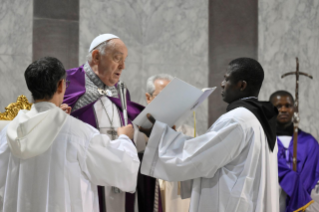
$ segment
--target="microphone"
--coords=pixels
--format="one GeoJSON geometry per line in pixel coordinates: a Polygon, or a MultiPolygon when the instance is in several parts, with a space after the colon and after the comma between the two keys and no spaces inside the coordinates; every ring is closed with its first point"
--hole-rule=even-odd
{"type": "MultiPolygon", "coordinates": [[[[117,88],[119,96],[121,101],[123,117],[124,121],[124,125],[125,127],[128,123],[127,107],[126,96],[126,88],[123,82],[121,81],[119,81],[117,85],[117,88]]],[[[115,193],[120,193],[121,191],[120,189],[116,187],[112,187],[112,191],[115,193]]]]}
{"type": "Polygon", "coordinates": [[[124,122],[124,126],[126,126],[128,123],[128,121],[127,107],[126,94],[127,90],[124,83],[125,82],[119,81],[117,87],[121,102],[123,115],[124,122]]]}

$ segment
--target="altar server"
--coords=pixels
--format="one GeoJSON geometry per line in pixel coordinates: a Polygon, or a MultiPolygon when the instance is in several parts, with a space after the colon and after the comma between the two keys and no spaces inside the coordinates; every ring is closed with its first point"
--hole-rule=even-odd
{"type": "Polygon", "coordinates": [[[21,110],[15,119],[0,132],[0,212],[55,212],[60,211],[69,212],[73,211],[80,212],[99,212],[97,185],[115,186],[124,191],[131,192],[135,191],[138,170],[140,164],[135,146],[132,142],[133,130],[131,125],[117,129],[119,137],[113,140],[108,136],[100,134],[95,128],[70,116],[59,107],[62,103],[66,87],[66,72],[61,62],[54,58],[46,57],[36,61],[29,65],[25,72],[25,77],[28,88],[31,92],[35,102],[30,110],[21,110]]]}
{"type": "MultiPolygon", "coordinates": [[[[264,77],[263,69],[257,61],[247,58],[239,58],[230,62],[228,69],[221,84],[223,101],[228,102],[227,113],[223,115],[210,127],[206,133],[195,138],[190,138],[172,129],[167,125],[155,120],[149,114],[149,119],[154,122],[142,164],[142,173],[169,181],[180,181],[193,179],[191,198],[190,212],[279,212],[277,169],[277,150],[275,129],[277,110],[270,102],[261,102],[257,99],[264,77]]],[[[148,135],[149,130],[141,128],[148,135]]]]}

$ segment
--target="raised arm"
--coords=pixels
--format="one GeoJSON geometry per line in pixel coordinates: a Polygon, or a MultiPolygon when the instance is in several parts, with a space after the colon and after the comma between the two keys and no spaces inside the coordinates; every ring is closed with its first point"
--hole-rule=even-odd
{"type": "Polygon", "coordinates": [[[156,121],[145,152],[141,170],[143,174],[170,181],[181,181],[203,177],[211,178],[217,170],[233,160],[241,151],[246,145],[245,133],[240,124],[233,122],[221,123],[214,126],[205,134],[195,138],[190,139],[182,134],[175,131],[163,123],[156,121]]]}
{"type": "MultiPolygon", "coordinates": [[[[137,177],[139,167],[140,163],[137,153],[136,148],[131,140],[128,136],[123,133],[118,133],[120,134],[119,138],[115,140],[111,140],[107,135],[97,134],[92,138],[86,151],[86,155],[84,159],[81,164],[82,168],[89,178],[94,184],[101,185],[115,186],[116,187],[123,191],[130,192],[134,192],[136,187],[137,177]]],[[[132,136],[133,134],[133,128],[132,130],[132,136]]]]}

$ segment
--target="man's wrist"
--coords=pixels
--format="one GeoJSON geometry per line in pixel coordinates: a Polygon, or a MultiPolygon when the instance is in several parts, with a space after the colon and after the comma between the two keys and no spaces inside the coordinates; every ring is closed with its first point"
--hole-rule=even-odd
{"type": "Polygon", "coordinates": [[[132,140],[125,134],[120,134],[118,138],[123,138],[132,140]]]}

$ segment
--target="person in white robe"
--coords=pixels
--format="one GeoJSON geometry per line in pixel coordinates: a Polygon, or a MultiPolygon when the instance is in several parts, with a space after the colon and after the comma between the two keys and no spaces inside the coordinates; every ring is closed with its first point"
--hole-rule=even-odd
{"type": "Polygon", "coordinates": [[[100,134],[98,130],[83,122],[69,115],[60,108],[66,87],[66,73],[62,63],[55,58],[45,57],[32,63],[25,72],[27,85],[35,101],[30,111],[26,110],[20,110],[16,118],[0,132],[0,212],[55,212],[59,211],[94,212],[99,211],[97,185],[115,186],[124,191],[135,192],[138,170],[140,165],[136,149],[131,139],[134,131],[131,125],[117,129],[119,137],[113,141],[106,135],[100,134]]]}
{"type": "Polygon", "coordinates": [[[223,115],[210,127],[206,133],[195,138],[190,138],[172,129],[167,125],[156,120],[148,113],[148,117],[154,124],[151,129],[139,128],[146,134],[150,136],[142,163],[141,173],[169,181],[181,181],[193,179],[193,183],[191,187],[191,197],[190,212],[279,212],[278,189],[277,152],[275,124],[278,111],[270,102],[261,102],[257,100],[264,76],[263,69],[257,61],[249,58],[239,58],[230,62],[228,69],[221,84],[223,100],[228,103],[227,113],[223,115]]]}
{"type": "MultiPolygon", "coordinates": [[[[161,192],[162,204],[163,212],[188,212],[189,210],[190,198],[182,199],[181,196],[181,182],[171,182],[159,179],[158,178],[158,183],[160,187],[161,192]]],[[[146,91],[145,96],[148,105],[174,78],[174,77],[168,74],[157,74],[159,75],[154,75],[148,78],[146,85],[146,91]]],[[[176,131],[192,137],[194,137],[194,129],[190,125],[182,124],[176,128],[176,131]]]]}

